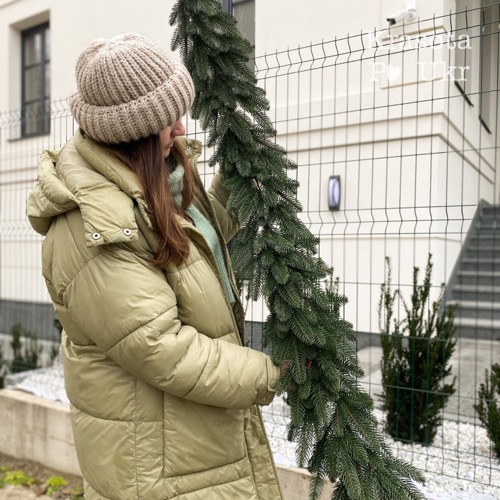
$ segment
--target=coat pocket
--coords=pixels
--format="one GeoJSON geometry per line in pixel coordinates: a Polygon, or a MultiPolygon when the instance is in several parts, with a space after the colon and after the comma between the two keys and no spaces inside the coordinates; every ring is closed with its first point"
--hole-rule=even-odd
{"type": "Polygon", "coordinates": [[[165,393],[164,420],[165,477],[170,477],[195,473],[237,462],[247,457],[244,436],[244,410],[230,409],[200,404],[165,393]]]}

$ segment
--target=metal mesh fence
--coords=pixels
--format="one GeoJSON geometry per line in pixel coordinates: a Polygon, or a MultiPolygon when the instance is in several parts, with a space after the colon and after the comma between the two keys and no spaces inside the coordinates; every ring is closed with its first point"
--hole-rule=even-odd
{"type": "MultiPolygon", "coordinates": [[[[270,116],[277,130],[276,141],[283,145],[299,168],[291,173],[300,183],[298,197],[304,207],[300,218],[319,239],[318,254],[333,267],[341,291],[349,300],[342,313],[358,333],[358,354],[366,376],[359,382],[373,395],[382,426],[387,419],[381,408],[382,379],[379,304],[382,283],[386,280],[386,258],[391,258],[393,286],[401,291],[394,305],[396,320],[405,317],[404,302],[410,303],[414,268],[419,268],[422,277],[429,253],[432,257],[431,300],[438,299],[442,283],[446,284],[441,313],[447,305],[456,304],[455,320],[457,344],[450,362],[456,390],[439,414],[443,421],[431,447],[397,443],[398,452],[424,470],[500,487],[500,468],[472,406],[478,402],[478,385],[484,381],[484,370],[500,359],[500,238],[499,180],[497,176],[498,149],[499,32],[499,4],[385,29],[361,33],[261,56],[255,59],[256,74],[270,101],[270,116]],[[335,201],[331,177],[340,181],[340,207],[329,206],[335,201]]],[[[74,133],[75,125],[64,100],[52,103],[50,135],[26,139],[21,138],[21,113],[11,112],[0,113],[0,333],[7,334],[16,322],[42,339],[56,339],[58,334],[40,271],[40,239],[29,227],[24,215],[26,197],[35,180],[37,158],[44,148],[58,148],[74,133]]],[[[261,329],[268,313],[264,302],[246,304],[247,334],[250,345],[261,350],[261,329]]],[[[213,174],[207,163],[211,151],[204,149],[199,169],[208,184],[213,174]]],[[[187,134],[204,142],[204,134],[193,121],[187,119],[187,134]]],[[[274,415],[280,437],[285,433],[281,411],[274,415]]],[[[386,312],[382,307],[380,314],[383,323],[386,312]]],[[[415,416],[424,409],[415,406],[415,416]]]]}

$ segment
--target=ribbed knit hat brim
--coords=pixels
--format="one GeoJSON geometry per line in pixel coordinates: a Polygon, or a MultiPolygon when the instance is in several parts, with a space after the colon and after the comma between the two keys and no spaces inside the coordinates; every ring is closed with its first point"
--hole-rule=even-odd
{"type": "Polygon", "coordinates": [[[81,55],[77,64],[77,80],[78,92],[70,98],[70,107],[75,120],[87,135],[100,142],[112,144],[127,142],[158,133],[181,118],[191,107],[194,97],[194,85],[186,68],[180,63],[169,57],[148,39],[136,34],[128,33],[106,40],[96,40],[81,55]]]}

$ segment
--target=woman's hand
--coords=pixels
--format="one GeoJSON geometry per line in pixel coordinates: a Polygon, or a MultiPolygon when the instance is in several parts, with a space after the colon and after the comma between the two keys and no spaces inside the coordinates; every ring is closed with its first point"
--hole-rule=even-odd
{"type": "Polygon", "coordinates": [[[289,370],[290,368],[290,364],[291,364],[290,360],[285,360],[281,362],[279,366],[280,366],[280,377],[284,376],[289,370]]]}

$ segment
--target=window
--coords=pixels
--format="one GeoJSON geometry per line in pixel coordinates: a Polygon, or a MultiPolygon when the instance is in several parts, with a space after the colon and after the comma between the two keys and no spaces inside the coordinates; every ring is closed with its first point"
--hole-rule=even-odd
{"type": "Polygon", "coordinates": [[[45,23],[22,32],[22,56],[21,125],[21,137],[28,137],[50,133],[50,59],[49,24],[45,23]]]}
{"type": "MultiPolygon", "coordinates": [[[[462,45],[458,44],[455,50],[455,66],[461,69],[460,79],[454,81],[470,105],[473,105],[469,97],[472,91],[472,80],[471,76],[472,62],[472,51],[469,44],[462,45]]],[[[473,19],[474,11],[471,12],[469,1],[467,6],[467,0],[457,0],[457,15],[455,21],[456,25],[455,30],[455,39],[458,40],[462,37],[469,41],[472,37],[468,27],[473,25],[473,19]]]]}
{"type": "Polygon", "coordinates": [[[496,109],[496,100],[498,84],[499,52],[499,36],[498,32],[499,20],[498,5],[495,6],[489,5],[483,0],[481,14],[480,59],[480,84],[479,95],[480,99],[479,112],[480,121],[490,134],[495,120],[494,112],[496,109]]]}
{"type": "MultiPolygon", "coordinates": [[[[251,44],[255,47],[255,0],[222,0],[223,9],[228,12],[233,14],[237,21],[238,26],[243,35],[249,40],[251,44]]],[[[255,56],[254,50],[250,55],[250,60],[255,56]]]]}
{"type": "Polygon", "coordinates": [[[464,69],[459,80],[454,80],[457,86],[470,106],[477,107],[480,122],[490,134],[494,125],[497,100],[499,61],[500,52],[498,27],[500,22],[498,4],[493,5],[491,0],[457,0],[456,38],[464,37],[468,43],[458,44],[455,50],[455,65],[464,69]]]}

